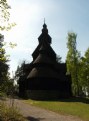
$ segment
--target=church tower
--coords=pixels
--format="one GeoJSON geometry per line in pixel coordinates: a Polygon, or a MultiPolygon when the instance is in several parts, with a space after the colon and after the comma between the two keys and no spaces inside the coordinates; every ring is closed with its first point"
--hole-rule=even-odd
{"type": "Polygon", "coordinates": [[[52,47],[51,48],[52,39],[48,33],[47,25],[46,25],[44,21],[44,23],[41,34],[38,38],[38,45],[32,54],[33,60],[30,64],[24,64],[24,75],[20,77],[19,82],[19,95],[22,96],[26,94],[28,94],[29,98],[36,99],[44,99],[42,100],[49,99],[57,99],[61,97],[70,97],[72,95],[71,90],[71,80],[70,75],[66,75],[66,71],[67,71],[66,67],[66,63],[58,63],[57,60],[56,54],[52,47]]]}
{"type": "Polygon", "coordinates": [[[66,64],[64,63],[58,63],[56,58],[56,54],[52,48],[51,46],[52,40],[52,39],[48,33],[47,25],[44,23],[41,35],[38,38],[38,45],[32,54],[33,60],[31,64],[31,69],[27,77],[27,81],[26,79],[27,85],[27,90],[29,90],[29,97],[35,99],[43,99],[52,98],[67,97],[71,96],[71,81],[68,75],[66,75],[66,64]]]}

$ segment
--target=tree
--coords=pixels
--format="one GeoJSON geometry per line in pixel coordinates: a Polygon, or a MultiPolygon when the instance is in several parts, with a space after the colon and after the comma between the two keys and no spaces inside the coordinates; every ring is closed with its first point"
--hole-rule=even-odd
{"type": "Polygon", "coordinates": [[[62,62],[61,59],[60,55],[57,55],[56,58],[57,63],[61,63],[62,62]]]}
{"type": "Polygon", "coordinates": [[[6,63],[10,60],[8,60],[8,56],[5,54],[4,41],[4,36],[0,34],[0,92],[3,92],[7,94],[10,94],[13,89],[13,82],[10,78],[8,70],[9,70],[9,65],[6,63]]]}
{"type": "MultiPolygon", "coordinates": [[[[8,57],[5,53],[5,48],[4,44],[5,46],[4,40],[3,42],[4,37],[1,33],[0,36],[0,91],[4,90],[2,91],[6,92],[6,90],[10,89],[10,88],[12,84],[12,82],[10,80],[8,71],[9,67],[9,66],[7,65],[8,57]]],[[[9,11],[11,7],[9,5],[7,1],[8,0],[0,0],[0,29],[1,31],[6,30],[8,31],[9,30],[14,26],[17,24],[14,23],[9,23],[10,17],[10,11],[9,11]]],[[[15,43],[14,45],[11,41],[9,44],[9,46],[12,48],[17,45],[15,43]]]]}
{"type": "Polygon", "coordinates": [[[24,72],[25,74],[24,69],[25,65],[25,61],[23,61],[20,66],[17,66],[17,69],[15,73],[15,79],[18,80],[19,80],[20,76],[24,76],[24,72]]]}
{"type": "Polygon", "coordinates": [[[31,64],[27,64],[26,61],[23,61],[20,66],[18,66],[16,71],[15,74],[15,79],[17,82],[19,86],[18,87],[19,92],[19,96],[23,97],[27,97],[26,84],[27,77],[30,70],[28,69],[30,69],[29,66],[31,64]]]}
{"type": "Polygon", "coordinates": [[[69,33],[68,34],[68,40],[67,45],[68,51],[66,59],[67,67],[67,73],[71,74],[72,82],[72,87],[74,96],[75,95],[79,95],[79,86],[78,73],[79,67],[78,69],[79,64],[80,54],[77,49],[76,46],[77,45],[76,41],[77,35],[75,33],[71,32],[69,33]]]}
{"type": "Polygon", "coordinates": [[[0,0],[0,30],[10,30],[12,26],[15,26],[17,24],[13,23],[9,23],[10,16],[10,12],[9,11],[11,8],[8,3],[7,0],[0,0]]]}
{"type": "Polygon", "coordinates": [[[8,71],[9,67],[7,64],[7,60],[8,61],[6,54],[5,56],[5,51],[3,42],[4,40],[4,36],[0,34],[0,85],[1,91],[2,89],[5,93],[7,84],[6,83],[9,79],[9,75],[8,71]]]}
{"type": "Polygon", "coordinates": [[[82,84],[83,91],[88,93],[89,96],[89,72],[88,74],[89,70],[89,48],[88,48],[85,53],[84,55],[85,56],[81,58],[81,70],[80,77],[82,84]]]}
{"type": "MultiPolygon", "coordinates": [[[[10,17],[10,12],[9,11],[11,8],[8,3],[7,0],[0,0],[0,29],[1,31],[6,30],[8,31],[9,30],[14,26],[17,24],[15,23],[9,23],[10,17]]],[[[14,43],[10,42],[9,45],[12,49],[13,48],[17,45],[14,43]]],[[[1,38],[2,35],[0,33],[0,39],[3,39],[3,37],[1,38]]],[[[1,58],[0,56],[0,59],[4,59],[5,58],[1,58]]],[[[4,51],[5,50],[0,50],[0,51],[4,51]]],[[[4,42],[3,44],[5,44],[4,42]]],[[[1,46],[1,45],[0,44],[0,46],[1,46]]]]}

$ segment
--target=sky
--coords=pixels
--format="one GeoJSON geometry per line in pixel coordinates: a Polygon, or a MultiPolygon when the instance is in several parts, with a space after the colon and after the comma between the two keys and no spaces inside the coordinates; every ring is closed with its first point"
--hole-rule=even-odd
{"type": "Polygon", "coordinates": [[[9,54],[10,54],[10,63],[9,61],[10,69],[10,73],[15,72],[15,69],[16,71],[18,65],[20,65],[23,60],[27,60],[25,61],[30,62],[32,61],[32,57],[31,55],[34,50],[38,44],[38,38],[41,33],[42,28],[44,23],[44,19],[45,17],[45,22],[47,25],[47,29],[48,27],[49,34],[52,38],[52,47],[56,53],[56,54],[61,56],[62,57],[62,61],[65,62],[66,57],[68,49],[66,44],[67,42],[67,33],[71,31],[76,33],[77,35],[77,48],[81,53],[82,57],[89,46],[89,0],[8,0],[11,7],[10,14],[11,14],[10,19],[11,22],[15,22],[16,24],[16,26],[11,29],[11,30],[7,32],[3,32],[4,36],[6,42],[12,42],[17,44],[17,46],[13,49],[7,47],[6,49],[6,53],[9,54]]]}

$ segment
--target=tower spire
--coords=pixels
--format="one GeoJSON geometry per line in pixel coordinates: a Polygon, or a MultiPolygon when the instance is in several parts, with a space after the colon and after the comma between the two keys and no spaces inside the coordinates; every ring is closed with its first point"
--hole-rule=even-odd
{"type": "Polygon", "coordinates": [[[45,17],[44,19],[44,25],[45,23],[45,17]]]}
{"type": "Polygon", "coordinates": [[[44,22],[43,26],[42,33],[47,33],[48,34],[47,24],[46,26],[45,22],[45,18],[44,17],[44,22]]]}

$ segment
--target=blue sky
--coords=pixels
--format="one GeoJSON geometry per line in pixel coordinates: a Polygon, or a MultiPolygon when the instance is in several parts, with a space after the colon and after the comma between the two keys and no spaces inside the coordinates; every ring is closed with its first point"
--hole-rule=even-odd
{"type": "Polygon", "coordinates": [[[11,61],[9,62],[10,66],[10,72],[15,71],[18,65],[24,60],[26,60],[30,62],[32,61],[32,59],[31,55],[34,50],[38,44],[38,39],[37,39],[41,33],[42,27],[44,22],[44,18],[46,19],[46,23],[49,31],[49,33],[52,38],[52,46],[56,53],[62,57],[62,61],[65,61],[66,56],[67,52],[67,45],[66,47],[67,39],[67,33],[70,31],[77,33],[77,48],[81,53],[82,57],[84,53],[89,46],[89,0],[9,0],[9,4],[10,4],[12,9],[10,10],[11,14],[11,18],[10,21],[15,22],[16,22],[17,25],[8,32],[6,32],[4,33],[5,37],[5,41],[9,41],[17,43],[17,47],[13,49],[7,48],[7,54],[11,54],[10,59],[11,61]]]}

